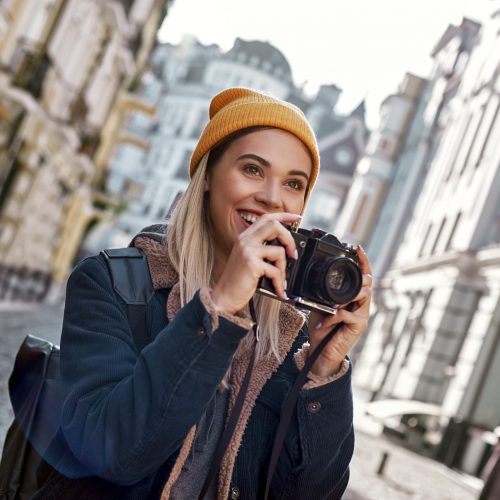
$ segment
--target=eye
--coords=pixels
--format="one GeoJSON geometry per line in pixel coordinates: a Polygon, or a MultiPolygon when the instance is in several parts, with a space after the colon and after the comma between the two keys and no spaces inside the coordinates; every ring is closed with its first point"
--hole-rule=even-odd
{"type": "Polygon", "coordinates": [[[244,172],[249,174],[253,176],[257,176],[262,175],[261,170],[259,167],[253,164],[249,164],[244,166],[243,169],[244,172]]]}
{"type": "Polygon", "coordinates": [[[288,181],[287,180],[287,185],[291,187],[293,189],[299,191],[305,189],[305,183],[298,179],[292,179],[288,181]]]}

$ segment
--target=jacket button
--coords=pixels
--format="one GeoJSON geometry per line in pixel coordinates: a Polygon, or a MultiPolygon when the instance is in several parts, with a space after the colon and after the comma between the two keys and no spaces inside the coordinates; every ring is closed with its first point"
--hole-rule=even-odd
{"type": "Polygon", "coordinates": [[[206,331],[204,327],[199,327],[197,330],[197,335],[200,337],[204,337],[206,335],[206,331]]]}
{"type": "Polygon", "coordinates": [[[321,408],[321,406],[320,402],[316,402],[310,402],[307,407],[309,412],[314,414],[319,412],[321,408]]]}
{"type": "Polygon", "coordinates": [[[230,496],[231,500],[236,500],[239,498],[240,494],[240,492],[238,488],[234,486],[232,488],[231,486],[230,496]]]}

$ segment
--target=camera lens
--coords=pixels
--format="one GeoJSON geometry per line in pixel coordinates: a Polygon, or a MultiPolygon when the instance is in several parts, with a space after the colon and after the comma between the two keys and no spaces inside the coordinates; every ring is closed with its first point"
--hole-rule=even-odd
{"type": "Polygon", "coordinates": [[[326,278],[328,287],[332,290],[336,290],[337,291],[342,289],[344,282],[345,278],[345,274],[342,272],[336,269],[335,269],[328,273],[326,278]]]}
{"type": "Polygon", "coordinates": [[[316,260],[312,265],[308,274],[308,281],[311,291],[316,294],[321,301],[329,303],[333,305],[349,303],[355,298],[361,289],[362,279],[361,273],[357,264],[351,259],[347,257],[329,257],[316,260]]]}

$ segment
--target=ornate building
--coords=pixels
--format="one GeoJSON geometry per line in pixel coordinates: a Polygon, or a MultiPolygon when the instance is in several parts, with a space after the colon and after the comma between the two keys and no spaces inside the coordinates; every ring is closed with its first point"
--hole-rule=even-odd
{"type": "Polygon", "coordinates": [[[389,266],[393,261],[413,212],[427,174],[443,135],[465,67],[476,41],[480,27],[477,23],[464,18],[459,26],[450,25],[436,45],[432,53],[434,65],[431,75],[423,84],[418,102],[411,119],[407,125],[403,143],[396,157],[390,184],[386,191],[383,203],[377,218],[372,220],[368,239],[363,241],[368,254],[373,257],[372,264],[373,273],[378,279],[382,279],[389,266]]]}
{"type": "MultiPolygon", "coordinates": [[[[429,146],[434,150],[426,162],[429,169],[400,245],[382,283],[378,283],[379,293],[377,311],[356,367],[355,384],[372,398],[412,399],[437,405],[445,417],[440,422],[441,445],[422,418],[412,423],[420,430],[421,446],[437,445],[437,457],[447,464],[478,475],[484,461],[486,444],[480,440],[484,430],[492,430],[500,424],[500,409],[497,396],[500,371],[500,189],[500,11],[496,1],[491,18],[479,32],[476,24],[466,20],[458,27],[450,27],[435,48],[436,69],[428,88],[432,90],[420,121],[428,127],[433,121],[440,141],[429,146]]],[[[414,148],[415,142],[411,141],[405,148],[414,148]]],[[[404,192],[405,184],[398,188],[404,192]]]]}
{"type": "Polygon", "coordinates": [[[394,177],[398,163],[397,161],[407,138],[409,126],[414,118],[425,84],[425,80],[414,75],[407,73],[398,92],[387,97],[381,105],[381,120],[380,127],[371,134],[366,151],[366,155],[362,158],[357,166],[353,182],[343,209],[338,220],[336,229],[339,236],[352,243],[359,243],[365,245],[369,240],[372,229],[375,225],[388,190],[394,177]]]}
{"type": "Polygon", "coordinates": [[[0,5],[0,115],[2,119],[0,127],[0,297],[5,299],[28,298],[42,299],[50,284],[56,293],[65,281],[82,238],[89,224],[103,213],[98,207],[108,206],[110,201],[100,194],[103,176],[116,142],[134,139],[121,136],[122,123],[133,109],[153,114],[154,110],[129,92],[139,79],[154,43],[156,32],[166,12],[166,0],[107,1],[87,0],[1,0],[0,5]]]}
{"type": "Polygon", "coordinates": [[[236,40],[233,47],[225,54],[215,45],[204,46],[194,39],[188,39],[176,46],[166,44],[157,47],[152,58],[150,72],[144,79],[142,93],[154,102],[158,110],[157,119],[148,121],[134,116],[128,127],[150,139],[150,148],[145,154],[130,145],[118,149],[107,183],[110,192],[123,195],[129,206],[116,224],[111,223],[97,228],[89,235],[86,245],[87,252],[94,252],[104,246],[123,245],[132,234],[151,222],[163,220],[172,204],[185,189],[188,181],[187,174],[189,159],[208,117],[207,111],[211,97],[224,88],[231,86],[246,86],[269,92],[278,97],[295,103],[306,113],[325,146],[323,197],[319,207],[311,205],[311,211],[306,216],[316,225],[319,213],[323,226],[329,226],[332,221],[324,219],[322,205],[326,198],[339,189],[334,181],[342,177],[343,189],[347,189],[354,166],[363,149],[367,132],[364,120],[364,105],[360,105],[350,116],[339,116],[334,109],[340,90],[334,85],[323,85],[317,95],[310,100],[294,85],[290,65],[280,51],[267,42],[236,40]],[[329,176],[336,179],[329,183],[329,176]],[[339,166],[343,161],[347,167],[339,166]]]}

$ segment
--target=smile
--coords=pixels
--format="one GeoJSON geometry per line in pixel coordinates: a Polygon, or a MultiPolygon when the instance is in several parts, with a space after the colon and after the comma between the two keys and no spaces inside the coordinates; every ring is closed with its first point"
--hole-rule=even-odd
{"type": "Polygon", "coordinates": [[[243,211],[239,211],[239,213],[240,217],[250,224],[252,224],[260,217],[251,213],[243,211]]]}

